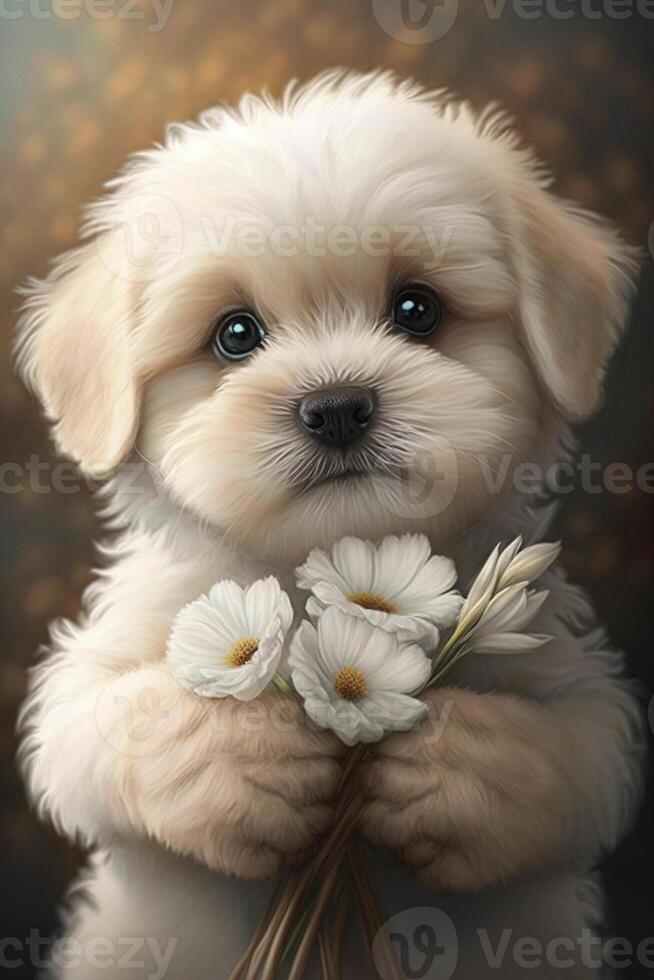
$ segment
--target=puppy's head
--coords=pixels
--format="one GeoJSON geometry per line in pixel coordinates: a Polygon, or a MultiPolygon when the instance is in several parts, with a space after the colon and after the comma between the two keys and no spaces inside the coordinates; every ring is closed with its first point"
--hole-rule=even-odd
{"type": "Polygon", "coordinates": [[[371,537],[406,529],[427,531],[436,542],[464,531],[498,501],[498,477],[543,449],[543,437],[564,420],[587,417],[597,404],[604,367],[624,319],[631,264],[629,253],[606,227],[549,195],[543,175],[497,120],[476,119],[468,110],[382,76],[319,79],[278,104],[247,97],[236,112],[213,110],[196,124],[172,128],[165,146],[140,156],[90,216],[86,244],[64,258],[46,282],[35,285],[23,327],[20,359],[28,379],[44,401],[58,446],[92,474],[114,471],[135,449],[157,475],[174,505],[259,551],[291,557],[348,533],[371,537]]]}

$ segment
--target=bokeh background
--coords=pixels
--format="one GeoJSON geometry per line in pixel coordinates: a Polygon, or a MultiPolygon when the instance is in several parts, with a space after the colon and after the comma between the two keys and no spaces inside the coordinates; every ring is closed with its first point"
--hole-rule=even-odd
{"type": "MultiPolygon", "coordinates": [[[[633,10],[625,19],[612,18],[599,0],[591,1],[592,18],[564,0],[555,9],[574,12],[564,20],[543,8],[540,17],[524,19],[510,2],[447,0],[433,9],[453,22],[442,38],[421,41],[415,28],[399,29],[400,0],[240,0],[173,0],[165,25],[147,0],[127,10],[124,0],[101,8],[102,20],[87,0],[60,8],[45,0],[15,0],[0,10],[0,304],[3,335],[0,401],[4,423],[0,442],[2,614],[0,657],[0,937],[26,938],[34,928],[46,935],[56,928],[57,905],[83,856],[37,822],[27,807],[15,764],[15,716],[25,689],[25,674],[53,616],[74,616],[94,559],[92,541],[99,531],[88,490],[53,490],[35,462],[55,463],[38,410],[12,373],[10,347],[18,302],[14,287],[28,275],[45,273],[49,257],[74,244],[82,204],[95,196],[128,154],[158,139],[168,121],[187,118],[213,102],[236,100],[242,91],[266,86],[277,94],[291,77],[305,78],[334,64],[369,70],[383,65],[433,86],[451,88],[480,107],[496,99],[514,114],[518,128],[555,172],[559,192],[613,218],[643,253],[642,279],[629,333],[613,364],[602,414],[580,433],[582,450],[603,466],[619,460],[636,469],[654,460],[654,422],[652,312],[654,305],[653,235],[654,107],[652,46],[654,23],[633,10]]],[[[567,498],[557,524],[565,542],[564,560],[574,578],[590,590],[616,644],[626,649],[629,673],[640,682],[644,711],[654,682],[653,630],[654,494],[636,487],[622,494],[575,492],[567,498]]],[[[649,790],[642,818],[604,870],[609,896],[609,931],[635,943],[654,934],[651,893],[654,864],[653,806],[649,790]]],[[[411,0],[409,14],[417,17],[430,11],[418,0],[411,0]]],[[[640,979],[654,974],[636,966],[620,973],[640,979]]],[[[13,976],[32,976],[32,966],[13,969],[13,976]]]]}

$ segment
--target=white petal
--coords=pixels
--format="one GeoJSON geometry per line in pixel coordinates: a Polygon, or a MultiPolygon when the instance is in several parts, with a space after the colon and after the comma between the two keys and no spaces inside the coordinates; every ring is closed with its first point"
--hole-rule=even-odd
{"type": "Polygon", "coordinates": [[[542,590],[538,591],[531,591],[526,593],[526,601],[524,609],[521,615],[517,616],[513,625],[513,629],[518,630],[523,630],[527,625],[533,621],[543,604],[549,596],[549,590],[542,590]]]}
{"type": "Polygon", "coordinates": [[[501,575],[498,587],[502,588],[520,581],[531,582],[540,577],[559,556],[561,549],[560,541],[552,543],[541,543],[527,547],[515,557],[505,571],[501,575]]]}
{"type": "Polygon", "coordinates": [[[550,641],[552,637],[544,634],[536,634],[532,635],[520,633],[507,632],[491,634],[481,639],[478,646],[473,640],[472,652],[479,654],[498,654],[505,655],[525,653],[538,648],[550,641]]]}
{"type": "Polygon", "coordinates": [[[318,637],[316,628],[310,622],[302,620],[291,641],[288,665],[291,670],[309,671],[314,672],[319,656],[318,637]]]}
{"type": "Polygon", "coordinates": [[[196,663],[208,666],[217,666],[221,662],[236,640],[243,635],[232,631],[226,624],[207,596],[205,595],[190,603],[179,612],[175,620],[167,645],[167,656],[171,663],[182,665],[189,663],[196,663]]]}
{"type": "Polygon", "coordinates": [[[538,592],[527,592],[525,583],[517,583],[499,592],[491,602],[478,624],[478,631],[484,635],[493,632],[509,630],[514,631],[520,631],[533,620],[549,593],[545,590],[538,592]]]}
{"type": "Polygon", "coordinates": [[[180,682],[204,697],[222,697],[230,695],[241,700],[249,700],[261,693],[270,682],[281,660],[286,633],[291,624],[293,615],[289,600],[273,577],[252,584],[247,590],[228,580],[217,583],[208,592],[181,610],[176,619],[168,642],[168,658],[180,682]],[[229,652],[235,641],[254,636],[259,638],[258,648],[248,662],[238,668],[226,663],[229,652]]]}
{"type": "Polygon", "coordinates": [[[431,553],[431,548],[428,538],[422,534],[407,534],[400,536],[390,535],[384,538],[376,552],[376,565],[371,590],[387,599],[391,599],[409,586],[428,561],[431,553]]]}
{"type": "Polygon", "coordinates": [[[259,650],[265,640],[281,635],[283,641],[293,622],[293,610],[288,596],[285,592],[280,591],[277,604],[272,613],[267,623],[263,623],[263,628],[259,634],[260,638],[259,650]]]}
{"type": "Polygon", "coordinates": [[[331,677],[344,666],[355,666],[365,673],[374,667],[380,659],[394,656],[399,644],[394,634],[375,629],[363,618],[352,616],[333,606],[328,608],[318,622],[318,636],[319,658],[324,665],[326,671],[331,677]]]}
{"type": "Polygon", "coordinates": [[[419,601],[423,601],[434,595],[439,595],[452,589],[457,579],[457,573],[455,564],[449,557],[434,554],[417,572],[412,581],[395,594],[405,602],[411,597],[415,597],[419,601]]]}
{"type": "Polygon", "coordinates": [[[250,661],[239,667],[235,667],[222,664],[207,665],[199,661],[181,663],[173,658],[172,662],[178,679],[197,694],[206,697],[220,697],[231,696],[237,699],[247,701],[257,697],[270,683],[281,659],[285,633],[277,617],[273,617],[267,631],[250,661]]]}
{"type": "Polygon", "coordinates": [[[302,695],[306,712],[318,726],[332,729],[342,741],[349,745],[379,740],[387,730],[404,730],[412,726],[425,712],[425,705],[396,690],[377,689],[381,678],[389,685],[407,690],[423,685],[429,677],[431,666],[423,651],[414,646],[401,645],[395,635],[375,629],[364,620],[344,615],[340,610],[330,606],[319,620],[317,629],[307,622],[302,623],[292,640],[289,665],[296,690],[302,695]],[[334,690],[333,677],[336,670],[347,664],[361,669],[369,685],[368,695],[359,702],[349,702],[340,698],[334,690]]]}
{"type": "Polygon", "coordinates": [[[315,696],[321,692],[326,695],[325,687],[321,684],[316,671],[303,664],[298,664],[297,660],[292,667],[289,667],[289,673],[292,686],[297,693],[306,701],[306,700],[315,696]]]}
{"type": "Polygon", "coordinates": [[[335,606],[354,618],[365,620],[377,628],[396,633],[404,641],[416,641],[429,648],[435,647],[439,639],[437,626],[450,626],[456,619],[463,600],[457,593],[448,591],[456,580],[456,569],[451,559],[440,556],[430,556],[430,546],[426,535],[406,534],[401,537],[387,536],[377,549],[369,542],[350,537],[343,538],[333,546],[331,560],[320,550],[313,551],[306,563],[297,570],[299,585],[311,588],[313,595],[307,602],[307,611],[316,621],[329,606],[335,606]],[[397,605],[398,613],[386,613],[380,610],[368,609],[351,602],[347,596],[357,592],[372,592],[397,605]]]}
{"type": "Polygon", "coordinates": [[[494,548],[470,587],[460,613],[460,622],[474,618],[492,595],[497,576],[497,564],[499,552],[499,545],[494,548]]]}
{"type": "Polygon", "coordinates": [[[401,627],[395,625],[396,616],[379,610],[371,609],[361,606],[356,603],[346,602],[341,608],[344,613],[358,619],[365,621],[372,626],[390,632],[394,632],[401,627]]]}
{"type": "Polygon", "coordinates": [[[426,620],[422,620],[418,618],[400,617],[395,617],[396,620],[406,620],[407,626],[400,626],[398,621],[395,626],[394,632],[400,642],[404,643],[417,644],[425,651],[435,652],[440,642],[440,634],[438,628],[426,620]]]}
{"type": "Polygon", "coordinates": [[[420,647],[415,644],[402,643],[397,645],[396,649],[389,654],[383,653],[372,667],[368,667],[365,675],[371,692],[381,691],[408,694],[421,690],[429,678],[432,667],[431,662],[420,647]]]}
{"type": "Polygon", "coordinates": [[[372,591],[376,562],[376,551],[371,542],[352,537],[345,537],[336,543],[332,549],[332,559],[335,567],[341,579],[346,582],[350,593],[372,591]]]}
{"type": "Polygon", "coordinates": [[[316,622],[324,615],[327,609],[332,608],[355,619],[364,621],[376,628],[396,635],[404,641],[418,642],[428,649],[434,649],[439,640],[439,631],[428,619],[368,609],[350,601],[322,583],[317,588],[321,597],[310,597],[306,605],[307,612],[316,622]]]}
{"type": "Polygon", "coordinates": [[[477,635],[486,634],[512,627],[514,622],[518,620],[527,605],[525,583],[519,583],[503,590],[495,595],[491,600],[481,616],[478,625],[475,629],[477,635]]]}
{"type": "Polygon", "coordinates": [[[222,628],[233,637],[237,638],[248,635],[248,625],[245,607],[245,590],[235,582],[230,580],[223,580],[213,585],[205,596],[214,609],[214,621],[222,623],[222,628]]]}
{"type": "Polygon", "coordinates": [[[369,743],[378,741],[383,737],[385,729],[375,718],[370,716],[366,708],[366,702],[353,703],[340,700],[331,705],[328,720],[328,727],[346,744],[350,746],[361,743],[369,743]]]}
{"type": "Polygon", "coordinates": [[[304,621],[300,625],[291,642],[288,666],[293,684],[298,693],[305,699],[317,698],[324,700],[330,697],[333,687],[333,675],[326,670],[319,651],[317,631],[310,623],[304,621]]]}
{"type": "Polygon", "coordinates": [[[310,590],[319,582],[330,582],[346,593],[350,587],[335,567],[332,557],[321,549],[313,549],[304,563],[296,569],[296,578],[298,586],[303,589],[310,590]]]}
{"type": "Polygon", "coordinates": [[[417,600],[405,609],[404,613],[426,619],[438,626],[444,628],[451,626],[457,621],[461,613],[464,600],[458,592],[453,591],[440,595],[435,595],[423,601],[417,600]]]}
{"type": "Polygon", "coordinates": [[[283,609],[286,621],[290,604],[288,598],[282,591],[276,578],[270,576],[266,578],[256,581],[245,590],[244,597],[245,614],[248,626],[251,630],[253,635],[261,635],[265,630],[272,617],[281,609],[283,609]]]}
{"type": "Polygon", "coordinates": [[[426,704],[405,694],[393,692],[376,692],[364,701],[366,716],[386,732],[397,731],[406,731],[414,728],[427,713],[428,709],[426,704]]]}
{"type": "Polygon", "coordinates": [[[279,600],[278,613],[282,627],[286,634],[291,627],[294,617],[294,612],[288,594],[282,591],[279,600]]]}
{"type": "Polygon", "coordinates": [[[349,603],[349,599],[347,597],[348,593],[343,592],[339,586],[327,581],[316,583],[313,587],[313,593],[321,603],[325,607],[332,605],[343,605],[349,603]]]}
{"type": "Polygon", "coordinates": [[[325,610],[326,606],[322,602],[312,595],[307,600],[305,608],[308,615],[316,622],[325,610]]]}
{"type": "Polygon", "coordinates": [[[523,540],[520,534],[499,554],[496,568],[498,583],[522,546],[523,540]]]}
{"type": "Polygon", "coordinates": [[[364,607],[330,591],[330,587],[322,585],[316,587],[321,595],[308,599],[306,607],[307,611],[313,619],[318,620],[328,608],[334,608],[346,615],[358,620],[362,620],[374,627],[392,633],[401,634],[414,640],[424,640],[427,645],[438,642],[438,629],[426,618],[406,614],[390,613],[364,607]]]}
{"type": "Polygon", "coordinates": [[[333,711],[331,703],[327,695],[320,687],[313,691],[309,691],[306,695],[302,695],[304,699],[304,710],[311,720],[320,728],[329,728],[333,711]]]}
{"type": "Polygon", "coordinates": [[[462,603],[456,592],[451,591],[457,579],[456,567],[450,559],[443,556],[434,555],[416,575],[411,583],[400,592],[396,592],[391,598],[403,613],[421,615],[426,618],[440,617],[435,620],[441,626],[451,625],[459,613],[462,603]],[[441,602],[446,594],[449,598],[445,603],[441,602]]]}
{"type": "Polygon", "coordinates": [[[354,665],[355,659],[361,656],[361,650],[370,639],[370,627],[362,620],[349,616],[335,606],[329,606],[319,620],[317,625],[318,645],[318,655],[331,679],[338,670],[347,665],[354,665]]]}

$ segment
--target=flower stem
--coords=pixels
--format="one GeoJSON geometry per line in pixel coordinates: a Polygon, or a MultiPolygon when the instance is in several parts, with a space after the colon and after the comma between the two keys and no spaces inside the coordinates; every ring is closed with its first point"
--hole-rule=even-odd
{"type": "Polygon", "coordinates": [[[289,683],[285,679],[281,674],[277,673],[273,676],[272,680],[276,687],[281,691],[288,694],[293,693],[293,689],[289,683]]]}
{"type": "Polygon", "coordinates": [[[461,630],[458,625],[435,658],[433,664],[433,672],[436,672],[437,668],[444,662],[451,651],[461,642],[465,640],[467,629],[461,630]]]}
{"type": "Polygon", "coordinates": [[[471,644],[466,645],[464,644],[460,650],[436,673],[431,678],[427,684],[425,689],[441,682],[455,665],[472,651],[472,647],[471,644]]]}

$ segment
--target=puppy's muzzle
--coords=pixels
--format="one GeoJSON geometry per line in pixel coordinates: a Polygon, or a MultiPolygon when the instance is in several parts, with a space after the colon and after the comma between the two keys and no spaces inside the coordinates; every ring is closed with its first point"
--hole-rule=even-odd
{"type": "Polygon", "coordinates": [[[301,428],[316,441],[326,446],[343,451],[359,441],[373,420],[376,405],[373,392],[366,388],[354,386],[336,386],[316,391],[304,397],[298,407],[298,417],[301,428]]]}

